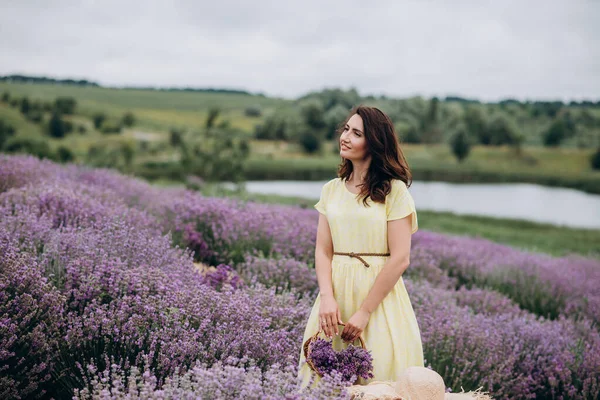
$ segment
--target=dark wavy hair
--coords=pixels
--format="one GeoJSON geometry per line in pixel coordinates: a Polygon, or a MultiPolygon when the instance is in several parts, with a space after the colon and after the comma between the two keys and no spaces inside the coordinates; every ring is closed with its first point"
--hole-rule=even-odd
{"type": "MultiPolygon", "coordinates": [[[[397,179],[403,181],[408,188],[412,183],[412,175],[403,153],[391,119],[378,108],[360,105],[353,108],[345,120],[338,128],[337,132],[340,136],[346,124],[355,113],[362,117],[364,128],[364,133],[367,145],[367,151],[372,157],[365,181],[361,186],[361,190],[358,196],[363,198],[364,205],[368,206],[367,201],[370,197],[374,202],[385,203],[385,199],[391,190],[391,179],[397,179]]],[[[338,168],[338,177],[347,182],[353,170],[353,166],[350,160],[342,158],[342,161],[338,168]]]]}

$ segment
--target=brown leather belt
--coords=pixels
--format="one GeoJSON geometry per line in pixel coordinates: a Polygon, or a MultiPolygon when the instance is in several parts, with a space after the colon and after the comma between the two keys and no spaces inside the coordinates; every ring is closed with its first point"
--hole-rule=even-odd
{"type": "Polygon", "coordinates": [[[359,260],[368,268],[370,267],[369,264],[360,256],[390,256],[390,253],[365,253],[343,252],[335,252],[332,254],[337,255],[343,255],[348,256],[352,258],[356,258],[359,260]]]}

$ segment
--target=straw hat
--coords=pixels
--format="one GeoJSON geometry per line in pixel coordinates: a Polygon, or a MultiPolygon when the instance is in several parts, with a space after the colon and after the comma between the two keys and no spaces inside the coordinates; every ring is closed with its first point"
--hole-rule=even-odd
{"type": "Polygon", "coordinates": [[[476,391],[457,393],[458,394],[445,393],[445,384],[443,378],[436,372],[428,368],[412,366],[407,368],[400,373],[396,381],[376,381],[372,382],[367,385],[354,385],[349,387],[348,391],[352,399],[369,400],[483,400],[491,400],[492,398],[487,394],[480,392],[481,388],[476,391]]]}

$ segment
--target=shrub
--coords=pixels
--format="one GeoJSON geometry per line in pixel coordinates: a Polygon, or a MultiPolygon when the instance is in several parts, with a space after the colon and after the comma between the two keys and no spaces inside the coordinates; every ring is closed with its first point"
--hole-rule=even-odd
{"type": "Polygon", "coordinates": [[[543,135],[543,142],[545,146],[550,147],[555,147],[560,145],[562,141],[566,138],[568,133],[566,125],[563,119],[559,118],[554,121],[549,128],[543,135]]]}
{"type": "Polygon", "coordinates": [[[3,150],[8,153],[22,153],[31,154],[41,159],[42,158],[54,159],[55,155],[51,150],[47,142],[44,139],[30,138],[12,137],[6,141],[3,150]]]}
{"type": "Polygon", "coordinates": [[[55,99],[54,105],[54,109],[57,113],[69,115],[74,114],[76,106],[76,100],[72,97],[59,97],[55,99]]]}
{"type": "Polygon", "coordinates": [[[590,159],[590,162],[592,169],[596,170],[600,170],[600,147],[598,147],[598,148],[595,153],[594,153],[590,159]]]}
{"type": "Polygon", "coordinates": [[[96,129],[100,129],[107,117],[106,116],[104,113],[97,113],[92,116],[94,126],[96,129]]]}
{"type": "Polygon", "coordinates": [[[10,99],[10,93],[8,91],[4,91],[2,95],[1,100],[4,103],[9,103],[10,99]]]}
{"type": "Polygon", "coordinates": [[[459,162],[462,162],[468,155],[470,151],[470,140],[468,135],[464,129],[460,129],[454,133],[451,139],[451,145],[452,151],[455,156],[459,162]]]}
{"type": "Polygon", "coordinates": [[[317,135],[310,131],[309,131],[304,133],[304,134],[300,136],[299,141],[303,149],[306,153],[311,154],[315,153],[319,151],[321,147],[321,140],[317,135]]]}
{"type": "Polygon", "coordinates": [[[101,132],[105,134],[111,134],[120,133],[122,128],[120,124],[118,123],[103,123],[101,128],[101,132]]]}
{"type": "Polygon", "coordinates": [[[48,132],[51,137],[56,138],[62,138],[67,134],[67,129],[64,122],[59,114],[57,112],[53,113],[48,125],[48,132]]]}
{"type": "Polygon", "coordinates": [[[133,113],[129,112],[128,112],[126,113],[125,113],[122,119],[122,124],[125,126],[130,127],[134,125],[135,123],[135,117],[133,113]]]}
{"type": "Polygon", "coordinates": [[[260,107],[261,106],[255,105],[257,106],[250,106],[245,109],[245,115],[251,117],[259,117],[262,115],[262,111],[260,107]]]}
{"type": "Polygon", "coordinates": [[[20,112],[25,115],[28,113],[29,113],[31,106],[28,97],[23,97],[20,102],[20,112]]]}
{"type": "Polygon", "coordinates": [[[41,111],[37,110],[32,110],[27,114],[24,116],[30,121],[34,123],[42,123],[43,121],[43,114],[41,111]]]}
{"type": "Polygon", "coordinates": [[[3,147],[5,142],[11,137],[15,135],[15,130],[13,126],[7,122],[3,121],[5,120],[0,119],[0,151],[3,147]]]}
{"type": "Polygon", "coordinates": [[[69,162],[73,161],[75,157],[74,156],[73,152],[68,148],[64,146],[59,146],[57,150],[56,155],[57,160],[64,163],[65,162],[69,162]]]}

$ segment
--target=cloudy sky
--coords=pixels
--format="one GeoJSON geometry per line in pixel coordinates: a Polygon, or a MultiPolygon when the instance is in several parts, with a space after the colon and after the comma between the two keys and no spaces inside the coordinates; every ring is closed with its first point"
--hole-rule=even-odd
{"type": "Polygon", "coordinates": [[[342,1],[312,0],[293,1],[195,0],[146,1],[103,0],[0,0],[0,75],[16,73],[42,75],[63,78],[87,78],[111,86],[130,85],[216,87],[243,89],[275,96],[294,97],[327,87],[356,88],[362,94],[384,94],[397,97],[458,95],[492,101],[508,97],[523,99],[600,99],[600,0],[420,0],[342,1]]]}

